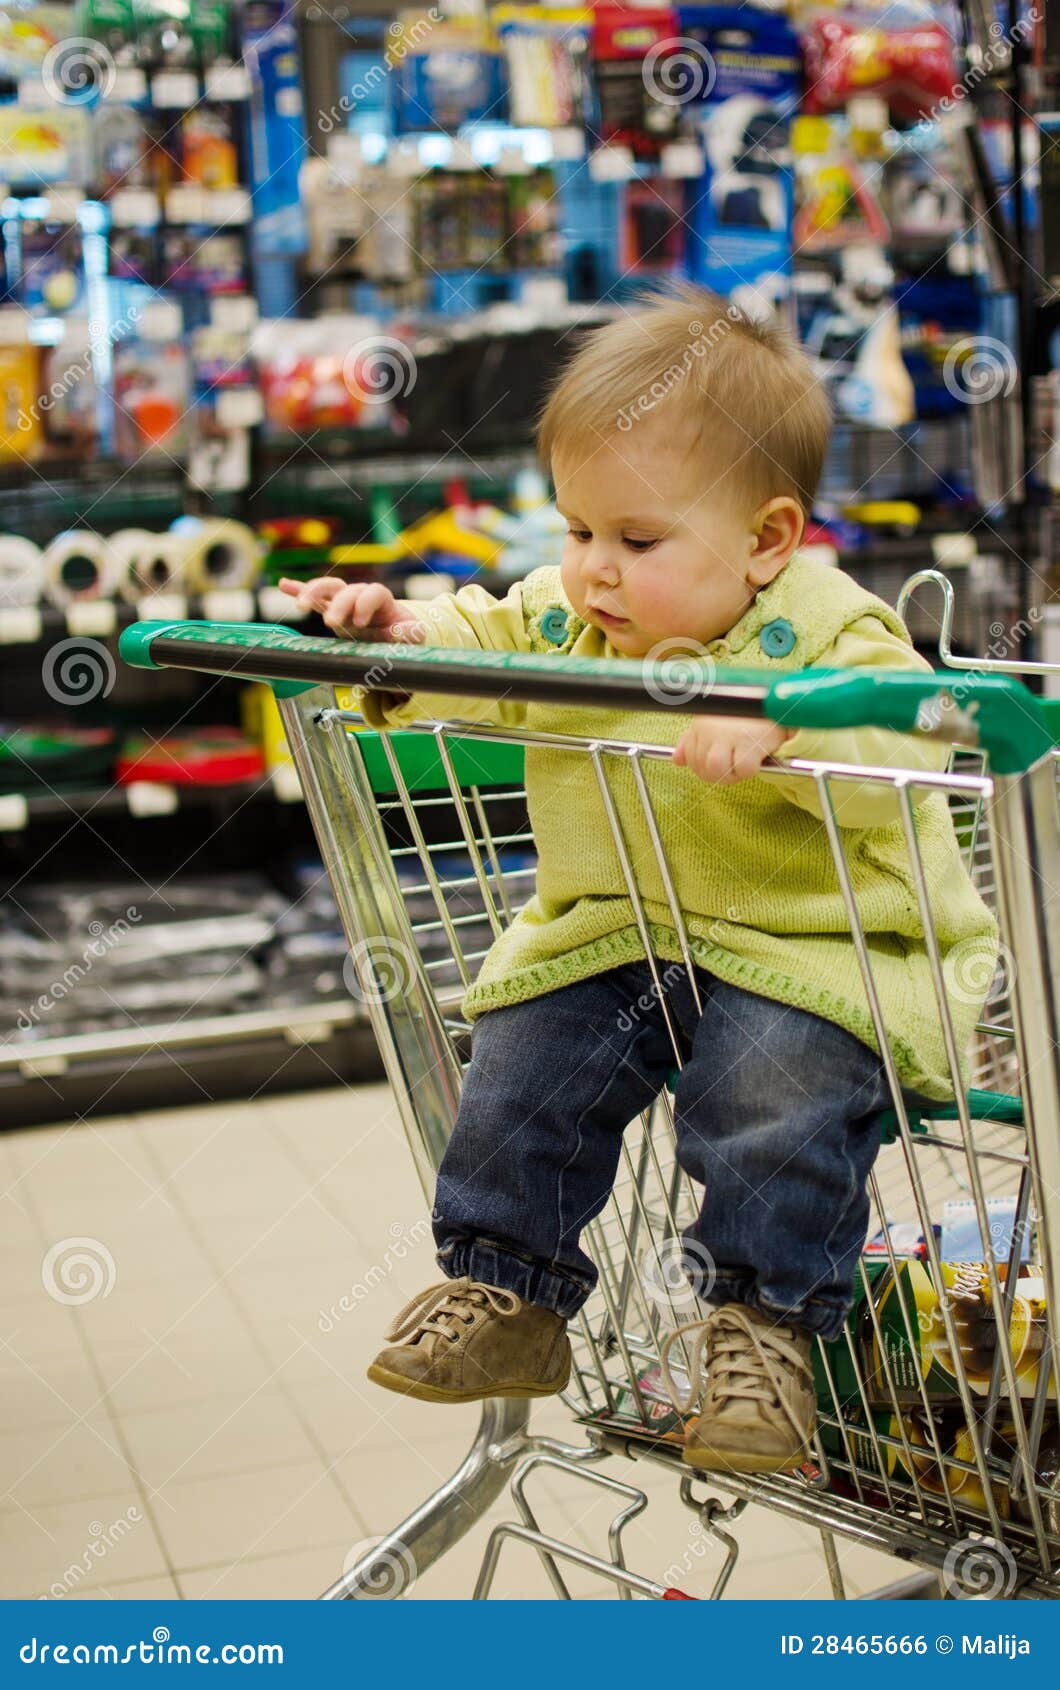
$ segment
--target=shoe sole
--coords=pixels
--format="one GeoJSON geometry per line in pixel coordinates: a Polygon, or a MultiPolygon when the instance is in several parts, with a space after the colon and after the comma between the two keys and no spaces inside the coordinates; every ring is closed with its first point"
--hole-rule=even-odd
{"type": "Polygon", "coordinates": [[[702,1446],[690,1446],[683,1450],[683,1461],[698,1470],[728,1472],[743,1475],[772,1475],[793,1471],[810,1458],[811,1452],[808,1446],[792,1454],[777,1458],[757,1456],[752,1453],[727,1452],[702,1446]]]}
{"type": "Polygon", "coordinates": [[[434,1403],[462,1403],[485,1400],[495,1397],[529,1399],[556,1395],[568,1385],[571,1369],[570,1356],[562,1378],[553,1384],[543,1385],[516,1382],[489,1390],[452,1391],[421,1381],[413,1380],[373,1363],[367,1368],[367,1379],[395,1393],[434,1403]]]}

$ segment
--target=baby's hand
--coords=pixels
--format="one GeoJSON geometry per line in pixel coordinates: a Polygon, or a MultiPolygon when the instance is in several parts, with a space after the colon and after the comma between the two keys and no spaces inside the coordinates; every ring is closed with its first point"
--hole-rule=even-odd
{"type": "Polygon", "coordinates": [[[390,642],[419,643],[425,638],[426,629],[417,618],[415,605],[397,599],[382,583],[346,583],[335,577],[325,576],[306,581],[281,578],[278,584],[283,591],[296,599],[301,607],[319,612],[327,626],[339,637],[390,642]]]}
{"type": "Polygon", "coordinates": [[[751,719],[699,716],[680,738],[674,753],[674,763],[688,768],[703,780],[714,784],[729,785],[755,776],[764,762],[792,736],[792,731],[762,719],[751,719]]]}

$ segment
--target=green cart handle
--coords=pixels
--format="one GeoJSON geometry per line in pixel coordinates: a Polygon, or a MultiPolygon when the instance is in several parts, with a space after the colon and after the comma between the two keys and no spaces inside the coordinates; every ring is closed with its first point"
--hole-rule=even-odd
{"type": "Polygon", "coordinates": [[[810,669],[769,677],[760,670],[720,669],[705,661],[701,683],[693,683],[687,658],[646,664],[628,659],[556,658],[548,655],[361,642],[302,636],[280,625],[185,622],[137,622],[122,632],[119,649],[126,663],[143,668],[172,667],[267,681],[281,697],[318,684],[364,686],[372,690],[520,699],[607,709],[670,710],[749,717],[762,716],[790,728],[834,729],[872,726],[982,747],[998,774],[1022,772],[1053,751],[1052,712],[1017,680],[999,676],[961,676],[913,671],[810,669]]]}

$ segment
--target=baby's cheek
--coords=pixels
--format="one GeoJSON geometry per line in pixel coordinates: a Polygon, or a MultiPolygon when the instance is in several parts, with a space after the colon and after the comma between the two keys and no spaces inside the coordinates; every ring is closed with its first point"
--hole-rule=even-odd
{"type": "Polygon", "coordinates": [[[682,603],[681,596],[664,584],[646,585],[638,594],[635,605],[631,612],[638,626],[656,642],[688,632],[688,602],[682,603]]]}

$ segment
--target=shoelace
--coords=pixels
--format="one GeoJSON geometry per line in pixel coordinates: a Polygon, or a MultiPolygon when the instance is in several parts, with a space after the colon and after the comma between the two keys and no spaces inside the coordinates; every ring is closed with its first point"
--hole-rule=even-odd
{"type": "Polygon", "coordinates": [[[487,1306],[502,1314],[515,1313],[521,1299],[507,1290],[462,1278],[445,1281],[429,1288],[412,1299],[398,1315],[387,1335],[389,1340],[397,1342],[426,1333],[439,1333],[452,1340],[474,1318],[474,1311],[487,1306]]]}
{"type": "Polygon", "coordinates": [[[703,1321],[690,1323],[669,1334],[660,1351],[660,1373],[676,1410],[684,1415],[694,1407],[700,1394],[705,1350],[709,1349],[708,1389],[722,1397],[762,1401],[779,1406],[800,1438],[807,1434],[786,1400],[787,1381],[780,1360],[812,1381],[812,1370],[794,1344],[774,1329],[761,1328],[736,1306],[723,1305],[703,1321]],[[680,1392],[670,1369],[669,1352],[676,1339],[693,1335],[689,1364],[690,1390],[686,1399],[680,1392]]]}

